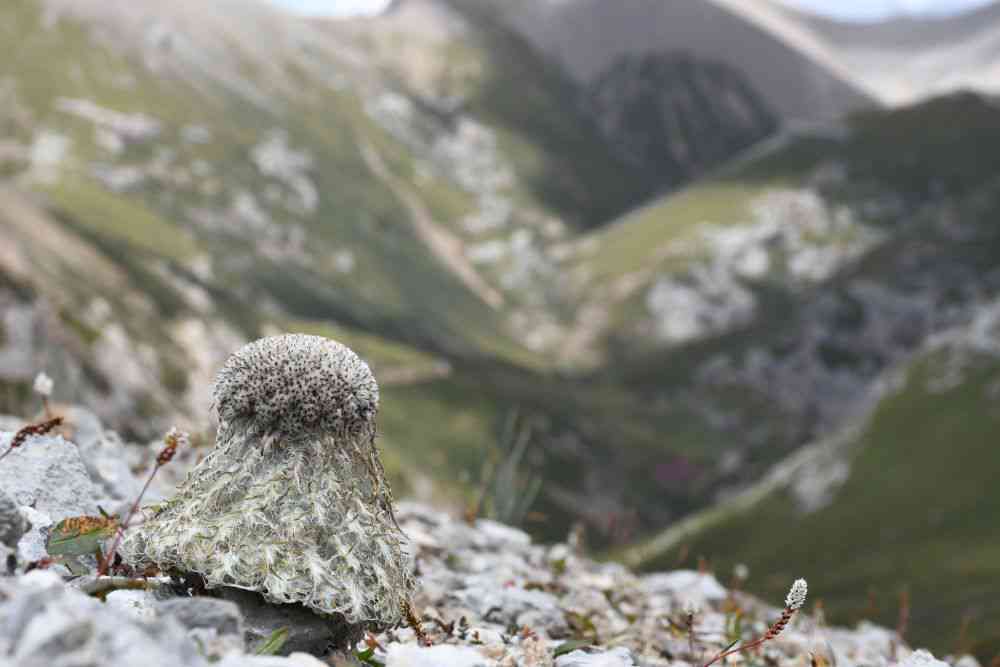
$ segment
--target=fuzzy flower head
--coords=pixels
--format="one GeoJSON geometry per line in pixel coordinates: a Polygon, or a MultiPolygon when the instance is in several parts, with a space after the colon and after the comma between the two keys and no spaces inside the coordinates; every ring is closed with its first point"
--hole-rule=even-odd
{"type": "Polygon", "coordinates": [[[698,603],[691,599],[687,599],[683,602],[682,609],[682,613],[686,616],[691,617],[696,616],[701,613],[701,609],[698,603]]]}
{"type": "Polygon", "coordinates": [[[186,448],[190,447],[190,434],[187,432],[179,429],[175,426],[173,426],[164,437],[164,442],[169,446],[176,448],[186,448]]]}
{"type": "Polygon", "coordinates": [[[51,396],[54,388],[54,380],[43,371],[38,374],[34,380],[33,387],[35,393],[47,398],[51,396]]]}
{"type": "Polygon", "coordinates": [[[234,426],[246,428],[258,435],[297,438],[320,432],[343,434],[371,433],[379,404],[378,386],[368,366],[351,350],[338,342],[317,336],[294,334],[261,339],[242,348],[229,359],[219,374],[214,389],[215,406],[223,428],[234,426]]]}
{"type": "Polygon", "coordinates": [[[807,583],[805,579],[798,579],[793,584],[786,598],[785,605],[787,609],[794,611],[799,610],[803,605],[806,599],[808,591],[807,583]]]}
{"type": "Polygon", "coordinates": [[[175,426],[170,429],[164,438],[164,446],[156,458],[159,465],[165,465],[171,461],[179,448],[186,449],[190,447],[190,433],[180,430],[175,426]]]}
{"type": "Polygon", "coordinates": [[[339,617],[354,629],[390,626],[398,622],[412,588],[407,540],[393,518],[392,497],[375,444],[378,387],[370,370],[350,349],[332,340],[314,336],[287,335],[259,340],[240,349],[226,363],[217,378],[214,398],[220,421],[215,448],[188,476],[173,499],[153,518],[125,535],[120,554],[130,564],[200,574],[208,587],[233,587],[257,592],[272,603],[299,603],[319,613],[339,617]]]}

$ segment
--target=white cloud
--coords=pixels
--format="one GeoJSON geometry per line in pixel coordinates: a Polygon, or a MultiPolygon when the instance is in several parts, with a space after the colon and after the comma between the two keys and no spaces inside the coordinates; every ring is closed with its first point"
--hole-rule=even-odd
{"type": "Polygon", "coordinates": [[[835,17],[853,19],[876,19],[899,14],[950,14],[988,4],[992,0],[782,0],[786,4],[835,17]]]}
{"type": "MultiPolygon", "coordinates": [[[[780,0],[790,5],[832,16],[851,19],[877,19],[896,14],[919,14],[923,13],[940,14],[952,13],[988,4],[991,0],[780,0]]],[[[391,0],[270,0],[275,3],[291,10],[312,15],[344,16],[375,13],[385,8],[391,0]]]]}
{"type": "Polygon", "coordinates": [[[344,16],[375,13],[385,8],[390,0],[272,0],[274,3],[294,11],[312,15],[344,16]]]}

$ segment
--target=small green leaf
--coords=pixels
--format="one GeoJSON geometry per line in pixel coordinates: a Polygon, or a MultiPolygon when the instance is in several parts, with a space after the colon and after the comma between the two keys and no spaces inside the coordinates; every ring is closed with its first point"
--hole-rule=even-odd
{"type": "Polygon", "coordinates": [[[355,653],[356,658],[362,663],[371,667],[384,667],[383,663],[380,662],[374,658],[374,647],[370,647],[362,651],[359,651],[355,653]]]}
{"type": "Polygon", "coordinates": [[[277,655],[284,645],[288,638],[290,628],[284,627],[276,630],[265,640],[259,646],[255,651],[255,654],[264,656],[269,655],[277,655]]]}
{"type": "Polygon", "coordinates": [[[68,518],[56,524],[50,532],[46,545],[46,550],[50,556],[75,556],[90,555],[100,550],[102,545],[113,536],[118,527],[118,518],[114,516],[99,517],[81,516],[68,518]]]}
{"type": "Polygon", "coordinates": [[[59,559],[59,561],[67,567],[72,575],[77,576],[83,576],[89,573],[90,570],[74,558],[59,559]]]}
{"type": "Polygon", "coordinates": [[[592,642],[587,640],[569,640],[556,647],[554,653],[554,657],[558,657],[572,652],[576,650],[588,647],[592,645],[592,642]]]}

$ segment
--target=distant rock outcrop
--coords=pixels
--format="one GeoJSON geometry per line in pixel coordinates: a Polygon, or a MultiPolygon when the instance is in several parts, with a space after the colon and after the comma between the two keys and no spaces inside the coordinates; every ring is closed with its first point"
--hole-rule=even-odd
{"type": "Polygon", "coordinates": [[[626,160],[655,170],[665,183],[683,181],[724,162],[735,154],[778,130],[779,119],[738,70],[725,64],[700,60],[683,53],[664,52],[641,55],[624,55],[587,87],[586,105],[608,140],[626,160]]]}

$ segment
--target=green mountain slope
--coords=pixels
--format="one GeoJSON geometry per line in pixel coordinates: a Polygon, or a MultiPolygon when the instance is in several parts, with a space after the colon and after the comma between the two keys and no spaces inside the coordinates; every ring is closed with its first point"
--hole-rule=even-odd
{"type": "Polygon", "coordinates": [[[429,1],[431,35],[421,42],[425,23],[389,18],[371,23],[314,22],[281,14],[260,3],[240,3],[237,16],[221,3],[17,0],[0,8],[0,35],[14,56],[0,63],[0,164],[4,249],[0,257],[0,410],[22,414],[35,408],[30,381],[44,367],[57,381],[56,399],[86,403],[131,438],[153,437],[175,422],[206,430],[211,377],[228,354],[246,340],[286,329],[328,332],[357,346],[385,384],[384,439],[390,468],[403,492],[431,488],[444,495],[472,497],[484,459],[491,457],[507,416],[517,411],[532,423],[535,446],[528,462],[550,478],[538,509],[550,521],[537,529],[559,535],[580,512],[579,497],[595,498],[589,517],[599,526],[638,503],[648,485],[621,483],[658,444],[664,412],[611,383],[574,380],[566,371],[595,356],[589,343],[561,351],[577,324],[576,296],[561,282],[557,248],[579,232],[633,205],[657,186],[657,174],[620,160],[579,105],[575,86],[512,34],[457,5],[429,1]],[[394,50],[402,30],[420,58],[402,58],[394,50]],[[258,39],[265,24],[272,39],[258,39]],[[622,414],[636,415],[624,428],[622,414]]]}
{"type": "MultiPolygon", "coordinates": [[[[473,4],[409,0],[378,19],[344,22],[302,20],[244,0],[158,2],[127,0],[12,0],[0,7],[0,40],[14,54],[0,65],[0,409],[23,415],[37,409],[30,381],[43,368],[57,379],[56,400],[85,403],[132,439],[153,438],[174,423],[208,432],[211,378],[228,354],[248,340],[279,331],[306,331],[339,337],[370,361],[383,386],[382,443],[398,493],[471,501],[487,462],[501,455],[503,426],[516,414],[531,428],[521,476],[544,479],[530,528],[541,536],[561,536],[578,520],[597,549],[643,539],[765,477],[774,465],[816,439],[838,431],[871,406],[871,390],[889,369],[908,364],[939,333],[968,326],[998,294],[1000,112],[990,100],[965,94],[766,141],[683,190],[649,201],[663,183],[639,162],[626,160],[582,102],[584,91],[515,35],[484,19],[473,4]]],[[[698,63],[686,63],[678,84],[697,79],[698,63]]],[[[823,493],[806,498],[810,508],[822,506],[823,493]]],[[[845,579],[840,595],[858,595],[845,579]]]]}
{"type": "MultiPolygon", "coordinates": [[[[902,110],[856,117],[850,134],[836,139],[798,141],[702,186],[700,191],[721,193],[726,182],[745,188],[815,176],[815,165],[837,159],[839,178],[826,166],[826,201],[845,203],[879,233],[877,244],[831,277],[798,294],[771,290],[765,316],[687,347],[690,360],[678,365],[653,351],[624,364],[627,385],[640,392],[663,390],[665,382],[683,385],[689,393],[706,357],[717,356],[709,392],[702,387],[694,400],[722,409],[718,388],[729,387],[737,404],[753,406],[738,419],[730,409],[732,442],[754,442],[750,432],[760,430],[762,443],[731,464],[731,486],[710,509],[695,513],[619,555],[631,563],[656,570],[684,556],[704,556],[723,575],[739,562],[750,566],[749,590],[768,596],[778,596],[789,576],[806,576],[833,622],[853,622],[865,616],[895,627],[901,590],[908,589],[912,602],[909,636],[948,652],[961,644],[987,660],[997,653],[996,545],[990,525],[1000,501],[991,481],[999,463],[995,451],[998,330],[995,323],[1000,236],[994,224],[1000,205],[995,152],[979,149],[997,144],[998,110],[988,99],[958,94],[902,110]],[[788,443],[813,440],[811,447],[787,449],[788,443]]],[[[638,224],[687,210],[678,196],[637,216],[638,224]]]]}
{"type": "Polygon", "coordinates": [[[1000,543],[993,528],[1000,503],[995,491],[997,414],[996,397],[1000,368],[995,351],[977,350],[966,342],[924,353],[907,366],[900,384],[884,398],[858,434],[837,445],[836,465],[844,465],[850,472],[825,506],[808,513],[801,510],[795,486],[822,483],[822,472],[801,465],[788,481],[748,506],[721,511],[678,537],[675,546],[643,564],[653,569],[675,561],[681,549],[708,558],[718,573],[730,572],[738,562],[748,565],[752,574],[746,586],[755,593],[778,597],[790,576],[806,576],[832,622],[853,622],[864,617],[896,628],[902,590],[909,591],[912,608],[908,639],[930,643],[942,651],[963,648],[988,658],[1000,650],[1000,636],[996,633],[1000,543]]]}

